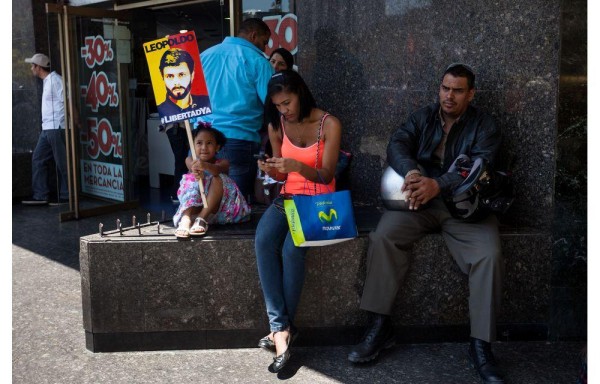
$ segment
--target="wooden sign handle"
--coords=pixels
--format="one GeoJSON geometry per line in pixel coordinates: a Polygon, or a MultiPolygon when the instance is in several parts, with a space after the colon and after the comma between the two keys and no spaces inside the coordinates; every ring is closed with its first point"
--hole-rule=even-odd
{"type": "MultiPolygon", "coordinates": [[[[191,126],[188,119],[184,120],[188,139],[189,145],[192,155],[194,162],[197,158],[197,156],[195,152],[195,148],[192,136],[191,127],[191,126]]],[[[201,197],[203,203],[203,207],[207,208],[207,202],[205,192],[204,190],[202,178],[198,180],[201,197]]]]}

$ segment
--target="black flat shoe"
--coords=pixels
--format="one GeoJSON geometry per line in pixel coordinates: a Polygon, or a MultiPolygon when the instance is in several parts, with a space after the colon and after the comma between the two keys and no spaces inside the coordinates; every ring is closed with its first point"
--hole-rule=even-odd
{"type": "MultiPolygon", "coordinates": [[[[287,349],[281,354],[277,356],[273,359],[273,362],[269,368],[271,372],[276,373],[283,369],[289,360],[291,356],[290,347],[292,337],[290,330],[287,340],[287,349]]],[[[277,333],[276,331],[274,335],[277,333]]]]}
{"type": "MultiPolygon", "coordinates": [[[[276,352],[275,342],[268,337],[270,336],[266,336],[261,339],[260,339],[258,343],[258,347],[271,352],[276,352]]],[[[299,333],[296,328],[295,330],[293,327],[290,331],[291,335],[291,340],[289,344],[291,346],[297,337],[298,337],[299,333]]]]}
{"type": "Polygon", "coordinates": [[[267,350],[271,352],[275,352],[276,351],[275,342],[268,337],[270,336],[266,336],[261,339],[260,339],[258,343],[258,347],[267,350]]]}
{"type": "Polygon", "coordinates": [[[272,372],[276,373],[283,369],[289,360],[291,356],[289,345],[285,352],[278,356],[274,358],[274,360],[272,366],[272,372]]]}

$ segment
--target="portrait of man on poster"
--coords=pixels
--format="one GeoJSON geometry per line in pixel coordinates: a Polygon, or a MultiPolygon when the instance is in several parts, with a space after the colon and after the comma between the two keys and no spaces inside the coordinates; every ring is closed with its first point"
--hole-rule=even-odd
{"type": "Polygon", "coordinates": [[[210,113],[210,103],[208,95],[193,95],[191,92],[195,73],[194,70],[195,64],[193,58],[187,51],[177,48],[173,48],[165,51],[160,59],[159,68],[166,90],[166,100],[157,106],[162,122],[167,123],[181,119],[173,116],[184,114],[186,119],[203,114],[210,113]],[[189,115],[185,112],[192,112],[189,115]]]}

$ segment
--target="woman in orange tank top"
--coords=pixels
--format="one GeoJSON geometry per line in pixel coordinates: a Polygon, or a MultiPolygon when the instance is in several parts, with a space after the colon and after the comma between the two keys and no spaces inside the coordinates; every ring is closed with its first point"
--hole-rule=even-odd
{"type": "Polygon", "coordinates": [[[334,175],[337,164],[342,130],[340,121],[317,107],[314,98],[301,76],[293,70],[285,70],[271,76],[265,106],[266,119],[271,122],[268,127],[269,138],[273,151],[273,157],[258,161],[258,167],[272,178],[285,182],[280,195],[267,209],[258,224],[255,239],[255,247],[258,271],[267,311],[271,333],[259,341],[258,346],[276,353],[273,362],[268,368],[275,373],[282,369],[290,358],[290,345],[298,333],[293,323],[304,281],[306,247],[295,247],[291,237],[283,207],[283,195],[302,194],[314,195],[336,191],[334,175]]]}

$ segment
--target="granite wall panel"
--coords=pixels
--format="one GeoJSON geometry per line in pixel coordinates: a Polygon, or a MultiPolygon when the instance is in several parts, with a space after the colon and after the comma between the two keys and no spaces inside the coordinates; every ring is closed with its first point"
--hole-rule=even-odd
{"type": "Polygon", "coordinates": [[[115,331],[144,331],[144,294],[145,290],[144,267],[142,256],[142,244],[127,245],[122,243],[107,243],[102,250],[94,249],[88,249],[84,255],[85,261],[80,264],[94,276],[82,277],[84,287],[89,287],[89,292],[82,296],[84,303],[84,312],[89,310],[91,321],[91,331],[98,332],[115,331]],[[85,300],[90,300],[87,309],[85,300]]]}
{"type": "Polygon", "coordinates": [[[569,1],[563,0],[561,4],[561,51],[557,137],[554,211],[555,219],[553,223],[552,285],[553,299],[551,310],[552,325],[550,339],[560,339],[583,338],[587,336],[587,181],[587,40],[587,2],[580,0],[569,1]]]}
{"type": "Polygon", "coordinates": [[[504,162],[514,158],[513,167],[519,197],[508,215],[503,220],[505,224],[549,230],[552,220],[552,205],[554,189],[554,172],[560,37],[560,1],[504,2],[491,0],[476,2],[466,0],[450,2],[427,0],[416,1],[386,0],[367,3],[356,1],[323,3],[314,1],[298,2],[299,46],[298,65],[321,106],[340,118],[344,128],[343,145],[354,151],[355,155],[351,170],[352,179],[370,180],[352,189],[356,203],[376,204],[379,179],[385,164],[385,146],[392,132],[418,107],[436,100],[441,74],[449,63],[460,61],[470,63],[477,72],[477,93],[474,104],[481,106],[496,117],[506,136],[504,162]]]}
{"type": "MultiPolygon", "coordinates": [[[[318,2],[309,0],[298,3],[299,45],[298,66],[321,106],[340,118],[344,128],[342,145],[355,153],[350,170],[353,197],[356,204],[380,204],[378,193],[381,173],[386,165],[386,147],[390,136],[415,108],[436,100],[441,73],[447,64],[458,61],[470,63],[477,72],[475,104],[491,113],[502,128],[504,140],[500,163],[513,171],[516,201],[507,214],[501,216],[501,223],[522,232],[532,228],[544,234],[533,250],[528,243],[519,249],[507,249],[515,255],[506,258],[507,274],[530,273],[550,301],[532,299],[515,287],[509,287],[505,299],[530,315],[549,316],[554,338],[584,336],[585,332],[587,285],[587,149],[587,2],[583,0],[483,1],[399,0],[318,2]]],[[[434,284],[435,302],[428,306],[432,322],[439,315],[460,320],[465,292],[451,293],[434,284]],[[453,305],[444,306],[444,298],[453,305]]],[[[409,306],[432,298],[421,292],[409,292],[398,304],[409,306]]],[[[406,321],[411,315],[399,313],[406,321]]],[[[411,278],[427,279],[425,275],[411,278]]]]}

